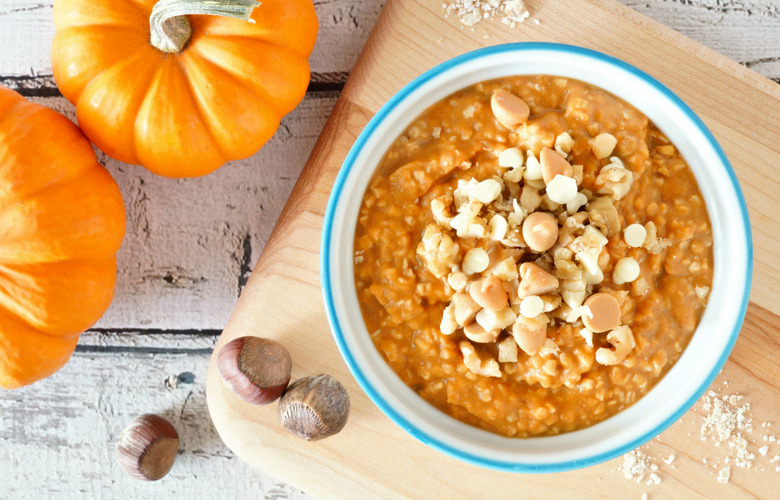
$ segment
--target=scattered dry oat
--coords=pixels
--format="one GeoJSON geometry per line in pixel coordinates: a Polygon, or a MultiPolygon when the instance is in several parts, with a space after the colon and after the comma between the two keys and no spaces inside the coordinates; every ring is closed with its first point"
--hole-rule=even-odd
{"type": "Polygon", "coordinates": [[[484,19],[491,19],[494,17],[499,17],[502,23],[506,24],[513,28],[519,23],[523,22],[530,15],[523,0],[451,0],[441,5],[446,17],[453,15],[457,16],[460,22],[466,26],[471,27],[478,23],[484,19]]]}
{"type": "Polygon", "coordinates": [[[733,462],[736,467],[751,468],[755,454],[748,450],[748,442],[744,437],[744,433],[751,433],[753,429],[752,420],[749,413],[750,409],[750,403],[741,404],[742,396],[736,394],[720,396],[714,391],[709,391],[704,398],[703,409],[708,412],[701,428],[701,439],[706,440],[710,438],[714,439],[717,447],[722,443],[727,443],[731,451],[725,463],[733,462]]]}
{"type": "Polygon", "coordinates": [[[646,475],[648,476],[647,485],[656,485],[662,482],[661,477],[658,475],[659,469],[658,465],[645,453],[639,449],[636,449],[623,455],[623,462],[619,469],[627,479],[632,479],[641,484],[646,475]]]}
{"type": "Polygon", "coordinates": [[[721,469],[718,474],[717,481],[720,483],[724,483],[724,484],[729,482],[730,474],[730,466],[728,466],[721,469]]]}

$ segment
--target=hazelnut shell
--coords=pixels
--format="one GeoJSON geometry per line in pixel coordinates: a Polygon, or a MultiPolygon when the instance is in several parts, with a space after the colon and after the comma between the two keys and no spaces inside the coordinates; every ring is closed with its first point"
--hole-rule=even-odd
{"type": "Polygon", "coordinates": [[[147,413],[136,418],[122,431],[117,441],[117,454],[120,466],[132,477],[139,480],[156,481],[167,475],[173,465],[178,452],[179,444],[178,433],[169,421],[159,416],[147,413]]]}
{"type": "Polygon", "coordinates": [[[265,405],[278,399],[287,387],[291,376],[292,360],[288,350],[278,342],[266,338],[247,336],[234,339],[225,344],[220,350],[217,356],[217,367],[222,379],[229,388],[246,402],[255,405],[265,405]]]}
{"type": "Polygon", "coordinates": [[[330,375],[321,374],[300,379],[290,385],[280,400],[278,411],[280,422],[285,429],[303,439],[311,441],[323,439],[339,432],[346,424],[350,408],[350,401],[348,393],[342,384],[330,375]]]}

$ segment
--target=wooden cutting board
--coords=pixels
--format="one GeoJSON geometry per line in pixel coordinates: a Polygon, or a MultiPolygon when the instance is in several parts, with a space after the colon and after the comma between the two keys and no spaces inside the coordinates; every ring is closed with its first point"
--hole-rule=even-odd
{"type": "Polygon", "coordinates": [[[278,424],[275,405],[257,408],[244,403],[223,387],[212,358],[207,385],[208,404],[213,421],[225,443],[246,462],[320,498],[547,498],[552,490],[557,498],[640,498],[645,491],[653,498],[778,498],[780,476],[769,458],[780,453],[780,444],[762,441],[762,434],[780,435],[780,371],[777,367],[780,345],[780,89],[778,85],[611,0],[527,0],[533,17],[514,29],[495,20],[481,22],[472,29],[462,26],[456,17],[444,18],[441,0],[388,0],[339,100],[217,345],[217,350],[228,340],[247,334],[276,338],[288,346],[294,361],[293,378],[324,372],[341,379],[351,395],[352,410],[347,427],[339,435],[311,444],[288,435],[278,424]],[[661,484],[652,486],[626,479],[616,471],[621,459],[578,471],[541,475],[500,473],[465,464],[441,454],[417,441],[382,414],[360,389],[340,357],[327,323],[320,289],[319,250],[323,214],[334,179],[347,152],[369,119],[395,92],[424,71],[449,58],[480,47],[507,42],[535,40],[574,44],[605,52],[629,62],[659,79],[692,106],[718,139],[733,164],[749,206],[755,249],[753,289],[745,325],[730,359],[714,386],[724,394],[742,393],[751,402],[755,431],[749,450],[770,444],[767,456],[757,455],[752,469],[732,468],[730,484],[717,483],[716,476],[730,450],[699,439],[703,411],[700,403],[680,421],[645,448],[660,467],[661,484]],[[677,455],[669,466],[659,458],[677,455]]]}

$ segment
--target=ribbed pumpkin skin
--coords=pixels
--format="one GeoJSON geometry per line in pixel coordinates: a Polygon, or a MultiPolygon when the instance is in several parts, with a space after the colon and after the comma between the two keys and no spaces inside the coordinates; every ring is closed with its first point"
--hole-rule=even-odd
{"type": "Polygon", "coordinates": [[[310,78],[308,60],[316,38],[318,23],[311,0],[265,0],[251,13],[255,23],[215,16],[189,16],[193,33],[185,48],[179,54],[165,54],[151,45],[149,19],[155,0],[56,0],[54,6],[55,36],[51,53],[54,77],[63,95],[76,105],[79,125],[90,140],[109,155],[126,163],[139,164],[160,175],[173,178],[201,176],[211,172],[226,162],[251,156],[275,134],[282,117],[291,111],[303,98],[310,78]]]}
{"type": "Polygon", "coordinates": [[[65,117],[47,108],[27,101],[14,91],[0,86],[0,387],[11,389],[30,384],[55,372],[68,361],[82,332],[98,320],[112,300],[116,275],[116,253],[124,236],[125,212],[119,188],[111,176],[97,161],[91,145],[78,128],[65,117]]]}

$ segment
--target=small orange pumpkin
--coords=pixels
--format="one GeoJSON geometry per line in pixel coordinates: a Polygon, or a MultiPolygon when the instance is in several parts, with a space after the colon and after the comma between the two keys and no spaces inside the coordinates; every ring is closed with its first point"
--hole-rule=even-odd
{"type": "Polygon", "coordinates": [[[77,106],[78,123],[88,138],[107,154],[126,163],[141,164],[153,172],[168,177],[193,177],[207,174],[228,161],[251,156],[273,136],[282,118],[303,99],[310,77],[308,59],[315,43],[318,23],[311,0],[171,0],[56,0],[54,6],[55,36],[51,53],[54,77],[62,94],[77,106]]]}
{"type": "Polygon", "coordinates": [[[78,128],[65,117],[43,106],[29,102],[12,90],[0,86],[0,247],[0,387],[8,389],[24,386],[52,374],[67,362],[75,348],[79,335],[100,318],[112,300],[116,275],[116,253],[124,236],[125,212],[119,188],[111,176],[97,161],[91,145],[78,128]]]}

